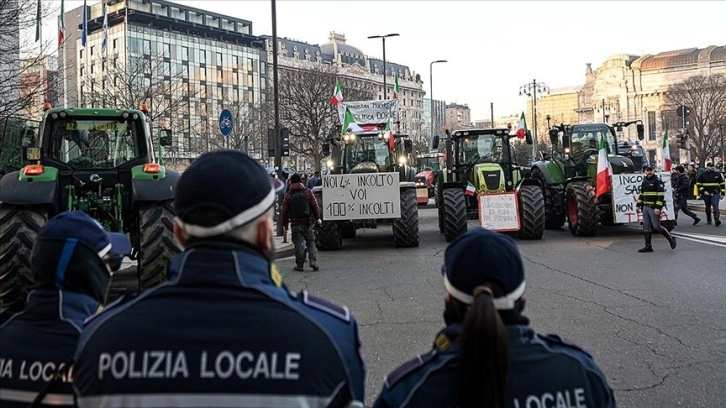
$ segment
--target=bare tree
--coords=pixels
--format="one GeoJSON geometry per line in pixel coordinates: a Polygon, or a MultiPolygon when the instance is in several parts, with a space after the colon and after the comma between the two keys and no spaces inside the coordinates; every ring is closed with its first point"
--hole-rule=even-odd
{"type": "MultiPolygon", "coordinates": [[[[47,57],[52,42],[46,42],[41,39],[35,42],[35,31],[37,19],[38,0],[0,0],[0,122],[10,117],[40,112],[42,106],[37,106],[37,101],[45,99],[48,94],[49,85],[53,81],[46,75],[41,75],[41,71],[46,73],[47,57]]],[[[46,7],[46,2],[41,2],[41,19],[45,21],[56,16],[57,10],[46,7]]]]}
{"type": "MultiPolygon", "coordinates": [[[[185,66],[174,64],[162,54],[153,50],[146,50],[145,55],[132,55],[125,60],[116,56],[104,57],[84,67],[82,73],[80,98],[82,106],[122,109],[139,109],[143,103],[149,110],[147,115],[155,129],[163,128],[172,129],[175,135],[191,132],[190,115],[192,108],[190,99],[196,95],[185,66]]],[[[172,145],[166,149],[166,155],[176,158],[191,151],[185,140],[176,136],[172,145]]]]}
{"type": "MultiPolygon", "coordinates": [[[[335,85],[336,75],[336,70],[334,66],[316,64],[311,68],[302,70],[286,67],[280,70],[279,85],[279,91],[281,119],[282,124],[289,129],[291,150],[295,154],[311,159],[316,170],[320,170],[320,162],[323,158],[322,151],[322,145],[327,138],[339,134],[340,128],[337,108],[331,104],[330,100],[335,85]]],[[[345,100],[366,100],[374,98],[373,88],[367,88],[359,81],[348,80],[347,78],[339,78],[345,100]]]]}
{"type": "Polygon", "coordinates": [[[683,128],[682,123],[675,113],[680,106],[687,106],[690,112],[688,116],[690,138],[693,151],[701,164],[708,159],[720,154],[720,142],[719,125],[726,117],[726,77],[722,74],[718,73],[706,76],[702,75],[691,76],[683,81],[669,86],[666,100],[667,106],[666,110],[670,112],[663,116],[670,129],[683,128]]]}

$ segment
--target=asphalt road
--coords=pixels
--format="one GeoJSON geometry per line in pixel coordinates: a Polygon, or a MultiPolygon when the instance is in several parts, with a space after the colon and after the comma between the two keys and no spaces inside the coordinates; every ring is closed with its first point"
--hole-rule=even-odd
{"type": "MultiPolygon", "coordinates": [[[[547,231],[542,241],[520,241],[527,277],[527,314],[535,329],[544,333],[558,333],[589,349],[608,377],[620,407],[721,407],[726,397],[726,296],[726,271],[723,267],[726,229],[705,225],[693,226],[689,223],[674,230],[680,236],[676,250],[670,250],[666,239],[654,237],[655,253],[641,254],[636,252],[643,244],[642,233],[633,226],[608,227],[596,238],[575,238],[565,230],[547,231]]],[[[342,251],[322,252],[319,257],[320,272],[293,272],[294,263],[290,258],[278,260],[287,285],[295,291],[305,289],[349,306],[358,320],[368,362],[367,403],[373,403],[386,373],[414,355],[429,351],[435,334],[443,325],[443,287],[440,269],[446,242],[438,231],[435,208],[420,208],[421,242],[420,248],[398,249],[393,247],[390,226],[377,230],[359,230],[356,239],[345,240],[342,251]]]]}
{"type": "MultiPolygon", "coordinates": [[[[704,222],[696,227],[685,221],[673,231],[679,236],[677,249],[671,250],[664,238],[654,237],[655,253],[639,254],[636,250],[643,246],[642,234],[636,225],[602,228],[600,236],[592,238],[574,238],[565,230],[547,231],[542,241],[520,241],[527,277],[527,314],[537,332],[558,333],[588,349],[607,375],[620,407],[721,407],[726,399],[726,273],[724,251],[726,247],[726,227],[706,226],[704,222]]],[[[357,238],[344,241],[343,250],[319,253],[320,272],[293,272],[294,261],[290,257],[277,260],[286,283],[293,291],[306,290],[349,306],[358,321],[368,363],[367,404],[372,404],[381,387],[383,377],[393,368],[415,355],[429,350],[435,334],[443,325],[442,315],[444,294],[440,269],[446,242],[437,229],[436,210],[432,207],[420,208],[421,245],[417,248],[399,249],[393,246],[390,225],[377,230],[359,230],[357,238]]]]}

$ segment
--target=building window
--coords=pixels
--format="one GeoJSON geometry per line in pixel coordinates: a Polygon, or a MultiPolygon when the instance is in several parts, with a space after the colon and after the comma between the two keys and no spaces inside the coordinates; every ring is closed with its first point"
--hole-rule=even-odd
{"type": "Polygon", "coordinates": [[[216,53],[216,65],[218,66],[222,66],[222,54],[220,53],[216,53]]]}
{"type": "Polygon", "coordinates": [[[217,82],[223,82],[223,73],[222,69],[218,69],[217,72],[217,76],[216,78],[217,82]]]}
{"type": "Polygon", "coordinates": [[[655,141],[656,139],[656,113],[653,111],[649,111],[648,113],[647,111],[648,123],[648,140],[651,141],[655,141]]]}
{"type": "MultiPolygon", "coordinates": [[[[151,44],[150,40],[143,40],[143,54],[146,55],[150,55],[151,53],[151,44]]],[[[91,54],[93,54],[93,48],[92,46],[92,50],[91,54]]]]}
{"type": "Polygon", "coordinates": [[[168,77],[169,76],[171,75],[171,64],[168,60],[167,62],[164,62],[163,69],[163,75],[168,77]]]}
{"type": "Polygon", "coordinates": [[[83,76],[84,74],[84,67],[80,67],[80,76],[83,76]]]}
{"type": "Polygon", "coordinates": [[[199,63],[202,64],[206,64],[206,52],[204,50],[200,50],[200,58],[199,63]]]}
{"type": "Polygon", "coordinates": [[[91,46],[90,51],[90,56],[94,56],[94,54],[95,46],[91,46]]]}
{"type": "Polygon", "coordinates": [[[171,48],[170,44],[166,43],[164,43],[163,46],[163,57],[168,58],[172,57],[171,56],[171,48]]]}
{"type": "Polygon", "coordinates": [[[254,64],[254,60],[250,58],[248,58],[247,63],[247,70],[251,72],[255,72],[256,70],[254,64]]]}
{"type": "Polygon", "coordinates": [[[113,49],[117,49],[117,39],[113,39],[112,46],[113,49]]]}
{"type": "Polygon", "coordinates": [[[200,67],[200,80],[202,81],[206,81],[207,79],[206,72],[206,68],[202,67],[201,69],[200,67]]]}
{"type": "Polygon", "coordinates": [[[187,65],[182,65],[182,77],[185,78],[189,78],[189,66],[187,65]]]}
{"type": "Polygon", "coordinates": [[[206,85],[202,84],[200,87],[200,98],[207,98],[207,89],[206,85]]]}
{"type": "Polygon", "coordinates": [[[261,61],[260,64],[260,74],[264,76],[265,74],[266,76],[266,63],[261,61]]]}
{"type": "Polygon", "coordinates": [[[91,64],[90,73],[93,74],[94,74],[95,68],[95,64],[91,64]]]}
{"type": "Polygon", "coordinates": [[[82,48],[79,53],[79,58],[83,59],[84,55],[84,51],[82,48]]]}
{"type": "Polygon", "coordinates": [[[188,61],[189,57],[189,48],[183,46],[182,49],[182,60],[184,61],[188,61]]]}
{"type": "Polygon", "coordinates": [[[233,55],[233,65],[235,68],[239,66],[239,58],[236,54],[234,57],[233,55]]]}

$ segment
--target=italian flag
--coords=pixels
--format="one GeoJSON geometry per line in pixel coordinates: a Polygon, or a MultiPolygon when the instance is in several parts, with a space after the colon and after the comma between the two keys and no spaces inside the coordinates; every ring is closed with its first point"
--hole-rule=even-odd
{"type": "Polygon", "coordinates": [[[666,124],[666,126],[663,141],[663,145],[662,160],[663,162],[662,171],[671,171],[672,161],[671,162],[669,143],[669,130],[666,124]]]}
{"type": "Polygon", "coordinates": [[[331,98],[331,105],[332,103],[335,107],[336,106],[341,102],[343,102],[343,97],[341,87],[338,79],[336,78],[334,93],[331,98]]]}
{"type": "Polygon", "coordinates": [[[596,198],[599,198],[601,195],[610,191],[612,187],[611,181],[612,169],[608,160],[605,137],[601,136],[599,144],[599,150],[596,185],[596,198]]]}
{"type": "Polygon", "coordinates": [[[341,130],[341,134],[345,134],[349,132],[349,131],[354,132],[362,132],[363,130],[357,123],[352,113],[348,107],[346,107],[343,124],[341,130]]]}
{"type": "Polygon", "coordinates": [[[393,122],[394,120],[392,106],[389,110],[389,119],[386,124],[385,130],[384,131],[389,134],[388,146],[390,151],[393,151],[395,146],[395,137],[393,131],[393,122]]]}
{"type": "Polygon", "coordinates": [[[525,117],[525,115],[523,111],[520,117],[518,128],[516,132],[516,136],[521,139],[525,138],[527,129],[525,117]]]}
{"type": "Polygon", "coordinates": [[[476,194],[476,189],[474,185],[471,182],[467,181],[467,186],[465,190],[465,194],[471,196],[475,196],[476,194]]]}
{"type": "Polygon", "coordinates": [[[64,41],[66,32],[64,20],[64,0],[61,0],[60,12],[58,18],[58,46],[60,47],[64,41]]]}
{"type": "Polygon", "coordinates": [[[400,88],[398,78],[398,76],[395,77],[395,82],[392,97],[392,99],[398,99],[398,96],[400,92],[400,88]]]}

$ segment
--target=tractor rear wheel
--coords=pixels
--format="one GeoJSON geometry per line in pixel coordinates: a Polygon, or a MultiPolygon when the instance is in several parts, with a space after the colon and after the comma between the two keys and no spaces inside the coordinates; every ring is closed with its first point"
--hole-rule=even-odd
{"type": "Polygon", "coordinates": [[[29,291],[33,283],[30,266],[30,259],[33,244],[36,239],[39,229],[47,222],[48,214],[44,209],[37,207],[28,207],[5,204],[0,206],[0,309],[9,306],[19,301],[23,303],[25,294],[29,291]]]}
{"type": "Polygon", "coordinates": [[[144,204],[139,211],[139,245],[138,252],[139,256],[137,270],[140,290],[151,287],[166,281],[168,277],[168,272],[172,259],[182,251],[177,244],[174,236],[173,227],[174,210],[172,199],[156,203],[144,204]]]}
{"type": "Polygon", "coordinates": [[[392,230],[393,228],[394,242],[396,247],[418,247],[420,242],[419,235],[419,222],[417,202],[415,189],[405,189],[400,192],[401,217],[394,220],[392,230]]]}
{"type": "Polygon", "coordinates": [[[595,190],[591,183],[587,181],[575,181],[568,184],[566,190],[566,202],[568,222],[568,227],[572,235],[579,236],[593,236],[597,234],[599,227],[599,210],[595,196],[595,190]]]}
{"type": "Polygon", "coordinates": [[[564,224],[566,220],[566,215],[563,213],[557,213],[556,202],[557,194],[561,194],[561,190],[558,190],[552,186],[547,184],[544,176],[538,167],[534,167],[531,171],[531,177],[539,181],[544,188],[545,218],[545,229],[560,229],[564,224]]]}
{"type": "Polygon", "coordinates": [[[450,242],[460,235],[466,232],[468,227],[467,222],[467,213],[465,196],[463,190],[456,188],[452,188],[443,190],[443,199],[444,225],[443,231],[446,241],[450,242]]]}
{"type": "Polygon", "coordinates": [[[519,237],[523,239],[541,239],[543,235],[545,227],[545,207],[541,187],[534,185],[525,185],[520,188],[518,197],[519,199],[519,207],[521,227],[519,233],[519,237]]]}
{"type": "Polygon", "coordinates": [[[317,239],[318,241],[318,249],[323,250],[339,250],[342,246],[342,238],[341,231],[337,222],[333,221],[324,222],[318,229],[317,239]]]}

